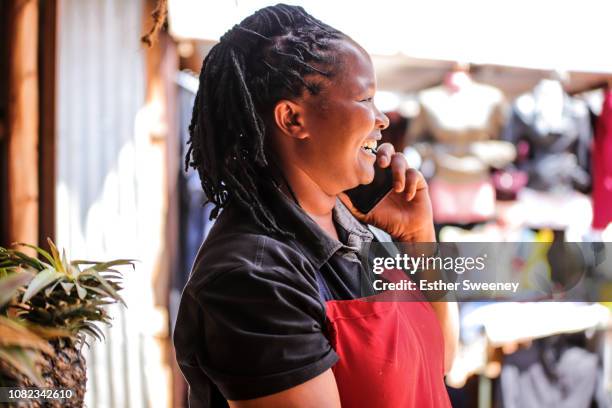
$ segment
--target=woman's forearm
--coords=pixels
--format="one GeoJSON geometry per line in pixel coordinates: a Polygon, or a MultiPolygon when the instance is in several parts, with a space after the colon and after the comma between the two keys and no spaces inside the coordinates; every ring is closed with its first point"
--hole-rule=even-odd
{"type": "Polygon", "coordinates": [[[439,321],[442,331],[444,339],[445,365],[445,374],[451,369],[458,347],[459,331],[459,319],[458,306],[456,302],[439,301],[437,302],[431,302],[432,307],[439,321]]]}
{"type": "MultiPolygon", "coordinates": [[[[430,292],[428,297],[441,327],[444,340],[445,364],[445,374],[451,369],[458,348],[459,334],[459,316],[457,303],[449,300],[444,300],[445,292],[430,292]]],[[[409,240],[408,239],[401,243],[400,247],[404,253],[414,254],[416,253],[430,256],[434,256],[438,255],[435,234],[433,227],[427,229],[420,235],[409,240]]],[[[425,270],[420,272],[419,279],[427,281],[433,281],[441,279],[440,271],[434,270],[425,270]]]]}

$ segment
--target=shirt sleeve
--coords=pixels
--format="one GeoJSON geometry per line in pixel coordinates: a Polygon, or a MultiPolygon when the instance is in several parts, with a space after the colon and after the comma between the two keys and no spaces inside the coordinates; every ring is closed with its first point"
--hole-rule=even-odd
{"type": "Polygon", "coordinates": [[[199,365],[209,378],[217,385],[224,397],[230,400],[251,399],[275,393],[293,387],[319,375],[335,364],[338,358],[324,334],[325,308],[316,290],[302,272],[289,266],[282,267],[260,268],[252,264],[247,267],[240,267],[220,273],[211,281],[190,293],[199,309],[201,326],[200,337],[191,339],[198,347],[199,365]]]}

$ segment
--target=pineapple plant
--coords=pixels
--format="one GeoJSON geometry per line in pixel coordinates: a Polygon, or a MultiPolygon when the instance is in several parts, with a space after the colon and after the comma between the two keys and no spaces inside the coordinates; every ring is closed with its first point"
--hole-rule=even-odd
{"type": "Polygon", "coordinates": [[[38,366],[43,362],[41,352],[53,353],[52,349],[46,341],[30,331],[16,318],[6,315],[7,305],[15,300],[19,288],[26,284],[32,279],[33,275],[25,271],[18,271],[10,274],[0,268],[0,386],[4,385],[2,379],[2,373],[9,373],[10,377],[24,376],[38,386],[42,386],[43,380],[38,366]]]}
{"type": "Polygon", "coordinates": [[[2,386],[64,388],[73,390],[75,396],[62,404],[58,401],[46,402],[46,406],[77,407],[83,406],[86,383],[86,367],[82,349],[89,339],[103,340],[103,334],[98,324],[111,325],[111,319],[104,306],[115,303],[126,304],[118,293],[122,288],[122,273],[115,267],[134,266],[133,260],[122,259],[105,262],[78,260],[69,261],[64,250],[61,255],[53,242],[49,240],[50,253],[36,246],[21,244],[36,250],[41,259],[29,256],[15,249],[0,248],[0,273],[7,275],[23,272],[31,274],[31,279],[19,289],[17,298],[5,308],[5,316],[10,315],[35,336],[45,339],[48,346],[37,349],[42,359],[31,353],[38,371],[27,375],[18,370],[3,370],[0,365],[0,382],[2,386]]]}

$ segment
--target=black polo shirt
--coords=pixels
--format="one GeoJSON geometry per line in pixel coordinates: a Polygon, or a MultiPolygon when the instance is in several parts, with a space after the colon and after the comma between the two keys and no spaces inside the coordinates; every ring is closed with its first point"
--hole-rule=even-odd
{"type": "Polygon", "coordinates": [[[174,334],[174,341],[178,363],[189,385],[190,407],[227,407],[226,399],[236,400],[257,398],[291,388],[319,375],[334,365],[338,359],[325,334],[326,320],[325,301],[335,299],[353,299],[363,296],[361,281],[364,273],[357,255],[362,246],[374,240],[372,233],[350,214],[349,210],[338,200],[332,214],[342,243],[331,238],[292,200],[275,187],[268,187],[267,201],[280,227],[295,233],[295,240],[271,236],[258,227],[250,214],[237,205],[229,205],[221,214],[199,251],[189,280],[183,292],[174,334]]]}

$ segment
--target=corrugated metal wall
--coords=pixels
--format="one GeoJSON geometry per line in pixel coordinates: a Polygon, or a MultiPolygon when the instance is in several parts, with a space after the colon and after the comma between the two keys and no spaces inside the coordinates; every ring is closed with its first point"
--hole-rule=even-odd
{"type": "Polygon", "coordinates": [[[127,271],[127,287],[123,294],[129,309],[113,307],[114,327],[106,331],[106,343],[94,343],[88,352],[88,388],[86,400],[89,407],[134,407],[167,406],[168,396],[167,375],[162,366],[162,353],[156,337],[165,325],[164,314],[153,309],[151,279],[160,251],[161,211],[159,177],[162,173],[163,156],[151,146],[147,131],[147,111],[145,104],[145,84],[144,53],[138,39],[142,33],[142,0],[60,0],[58,14],[58,106],[57,233],[58,244],[66,249],[72,258],[102,259],[117,258],[135,258],[140,260],[135,271],[127,271]]]}

